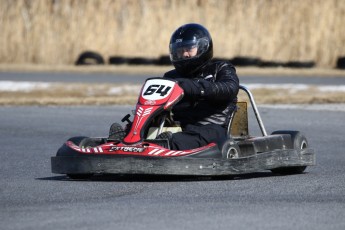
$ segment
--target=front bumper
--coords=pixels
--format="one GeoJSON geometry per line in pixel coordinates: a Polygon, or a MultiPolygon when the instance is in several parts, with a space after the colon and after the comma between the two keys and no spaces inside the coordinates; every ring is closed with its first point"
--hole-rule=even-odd
{"type": "Polygon", "coordinates": [[[256,172],[284,167],[307,166],[315,165],[315,154],[313,149],[309,149],[297,150],[289,149],[287,150],[276,150],[245,157],[233,159],[222,159],[204,158],[182,157],[167,158],[151,157],[130,156],[118,155],[95,155],[73,156],[56,156],[51,158],[52,173],[60,174],[121,174],[166,175],[195,175],[206,176],[229,175],[236,175],[256,172]]]}

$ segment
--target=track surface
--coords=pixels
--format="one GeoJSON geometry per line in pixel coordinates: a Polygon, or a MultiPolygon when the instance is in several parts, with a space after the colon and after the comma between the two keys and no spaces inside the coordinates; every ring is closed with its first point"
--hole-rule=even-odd
{"type": "MultiPolygon", "coordinates": [[[[234,178],[191,178],[133,177],[97,177],[90,181],[73,181],[62,175],[55,175],[50,172],[50,158],[67,138],[83,134],[89,136],[106,136],[108,128],[112,122],[119,121],[122,116],[131,110],[132,106],[116,106],[102,107],[90,106],[88,107],[0,107],[0,223],[0,229],[113,229],[241,229],[338,229],[345,230],[345,163],[344,122],[345,112],[324,111],[297,109],[278,109],[259,107],[268,132],[280,129],[295,129],[303,131],[308,138],[311,146],[316,150],[317,166],[307,168],[307,172],[301,175],[279,176],[266,171],[234,178]]],[[[258,132],[257,126],[251,126],[252,132],[258,132]]]]}

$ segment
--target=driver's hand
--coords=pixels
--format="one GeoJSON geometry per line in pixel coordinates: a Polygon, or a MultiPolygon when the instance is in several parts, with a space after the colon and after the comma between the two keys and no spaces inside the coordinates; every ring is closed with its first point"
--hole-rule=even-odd
{"type": "Polygon", "coordinates": [[[184,94],[186,98],[192,99],[196,99],[202,96],[204,91],[203,87],[199,84],[197,80],[195,80],[184,78],[177,78],[178,84],[184,91],[184,94]]]}

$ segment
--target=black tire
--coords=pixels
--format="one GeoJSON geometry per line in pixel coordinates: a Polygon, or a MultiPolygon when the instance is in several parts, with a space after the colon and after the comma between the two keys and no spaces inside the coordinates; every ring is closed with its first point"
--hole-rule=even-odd
{"type": "MultiPolygon", "coordinates": [[[[77,180],[83,180],[88,179],[94,175],[92,174],[66,174],[69,178],[77,180]]],[[[90,138],[83,136],[76,136],[78,137],[73,137],[69,139],[68,140],[68,141],[72,141],[75,144],[79,146],[84,142],[86,141],[84,140],[90,139],[90,138]]]]}
{"type": "Polygon", "coordinates": [[[103,57],[98,53],[90,51],[86,51],[86,52],[81,53],[77,60],[75,64],[78,65],[98,65],[105,64],[103,57]]]}
{"type": "Polygon", "coordinates": [[[236,66],[259,66],[261,62],[262,61],[258,58],[252,57],[245,57],[237,56],[239,57],[235,57],[229,61],[236,66]]]}
{"type": "Polygon", "coordinates": [[[291,62],[287,62],[284,66],[284,67],[293,68],[311,68],[315,66],[315,62],[311,61],[302,62],[296,61],[289,61],[291,62]]]}
{"type": "Polygon", "coordinates": [[[86,138],[89,138],[85,136],[77,136],[75,137],[70,138],[66,141],[71,141],[72,142],[78,146],[79,146],[82,141],[86,138]]]}
{"type": "Polygon", "coordinates": [[[226,62],[231,61],[229,59],[225,58],[218,58],[216,57],[212,59],[214,62],[226,62]]]}
{"type": "Polygon", "coordinates": [[[225,159],[230,159],[239,158],[241,156],[241,152],[239,147],[235,142],[232,138],[228,139],[222,144],[221,154],[222,152],[222,158],[225,159]]]}
{"type": "Polygon", "coordinates": [[[172,65],[170,58],[170,56],[166,55],[162,55],[164,56],[160,56],[157,62],[157,65],[165,65],[169,66],[167,65],[172,65]]]}
{"type": "MultiPolygon", "coordinates": [[[[298,131],[280,130],[272,133],[272,135],[277,134],[289,134],[291,137],[292,144],[294,149],[304,149],[309,147],[307,139],[302,133],[298,131]]],[[[270,170],[273,172],[273,173],[285,175],[294,174],[300,174],[304,172],[307,166],[295,166],[291,167],[284,167],[270,170]]]]}
{"type": "Polygon", "coordinates": [[[117,56],[111,56],[113,57],[109,57],[109,64],[119,65],[123,64],[127,64],[128,63],[128,59],[123,57],[117,56]]]}
{"type": "Polygon", "coordinates": [[[345,69],[345,57],[339,57],[337,60],[336,68],[337,67],[339,69],[345,69]]]}
{"type": "Polygon", "coordinates": [[[285,64],[281,62],[269,61],[263,61],[260,63],[260,67],[268,68],[273,67],[281,67],[285,65],[285,64]]]}
{"type": "Polygon", "coordinates": [[[133,57],[135,58],[129,58],[128,60],[128,64],[131,65],[153,65],[157,63],[157,61],[153,59],[145,58],[137,57],[133,57]]]}

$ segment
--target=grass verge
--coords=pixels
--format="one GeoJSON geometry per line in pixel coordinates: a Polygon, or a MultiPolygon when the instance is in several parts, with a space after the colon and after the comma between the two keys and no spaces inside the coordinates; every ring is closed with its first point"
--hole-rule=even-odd
{"type": "MultiPolygon", "coordinates": [[[[79,83],[71,83],[67,85],[60,83],[53,83],[43,87],[35,87],[28,90],[10,91],[0,91],[0,105],[38,105],[40,106],[53,105],[135,105],[140,91],[141,85],[115,84],[99,84],[95,85],[79,83]]],[[[260,104],[314,104],[337,103],[345,103],[345,95],[344,91],[326,91],[315,86],[308,87],[300,89],[278,88],[255,88],[251,89],[257,103],[260,104]]],[[[246,97],[243,93],[239,93],[239,101],[247,101],[246,97]]]]}

